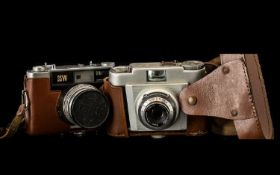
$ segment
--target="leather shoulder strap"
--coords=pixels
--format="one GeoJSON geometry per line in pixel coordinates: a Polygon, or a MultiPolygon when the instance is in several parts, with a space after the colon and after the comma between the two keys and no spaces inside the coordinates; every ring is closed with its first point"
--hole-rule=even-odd
{"type": "Polygon", "coordinates": [[[261,70],[257,54],[244,54],[240,55],[228,54],[221,54],[221,63],[224,64],[231,61],[241,59],[245,62],[248,75],[251,94],[253,99],[252,99],[254,104],[253,107],[256,113],[254,118],[245,120],[235,120],[234,122],[236,129],[237,133],[240,138],[260,138],[273,139],[274,135],[273,131],[273,127],[270,112],[268,102],[264,81],[261,70]]]}
{"type": "Polygon", "coordinates": [[[224,54],[220,56],[221,60],[221,65],[216,69],[200,80],[186,87],[181,91],[180,96],[181,107],[184,112],[189,115],[198,116],[202,115],[233,120],[234,122],[238,137],[242,139],[260,139],[264,138],[269,139],[273,139],[273,129],[266,96],[264,85],[258,60],[256,55],[228,54],[224,54]]]}
{"type": "Polygon", "coordinates": [[[24,121],[25,117],[25,105],[23,104],[21,105],[20,105],[17,112],[15,117],[13,119],[9,126],[6,128],[0,128],[0,139],[9,138],[15,135],[18,129],[24,121]]]}

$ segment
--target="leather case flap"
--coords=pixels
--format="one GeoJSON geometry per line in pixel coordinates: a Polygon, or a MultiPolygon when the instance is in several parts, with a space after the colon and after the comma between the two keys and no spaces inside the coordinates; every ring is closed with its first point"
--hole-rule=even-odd
{"type": "Polygon", "coordinates": [[[252,100],[246,68],[244,62],[240,59],[224,64],[200,80],[191,85],[187,86],[181,91],[180,96],[181,107],[183,111],[187,114],[192,115],[198,115],[211,116],[228,119],[245,119],[252,118],[256,115],[254,107],[252,100]],[[196,101],[194,105],[194,100],[196,101]]]}

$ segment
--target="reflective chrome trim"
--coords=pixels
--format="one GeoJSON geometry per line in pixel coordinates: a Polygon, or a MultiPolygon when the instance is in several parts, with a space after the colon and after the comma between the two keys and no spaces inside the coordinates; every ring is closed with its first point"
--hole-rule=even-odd
{"type": "Polygon", "coordinates": [[[28,71],[27,71],[26,75],[28,76],[26,77],[30,79],[31,78],[50,78],[50,76],[49,72],[36,72],[30,70],[28,71]]]}

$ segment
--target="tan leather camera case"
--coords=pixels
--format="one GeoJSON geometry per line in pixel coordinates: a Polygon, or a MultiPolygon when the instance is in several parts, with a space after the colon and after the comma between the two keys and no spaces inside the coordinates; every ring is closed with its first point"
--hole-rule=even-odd
{"type": "Polygon", "coordinates": [[[34,78],[32,79],[25,79],[25,87],[28,93],[28,97],[30,105],[29,109],[26,113],[26,132],[30,135],[36,135],[49,134],[65,132],[65,131],[70,130],[70,126],[61,120],[57,112],[57,105],[59,97],[61,93],[60,91],[54,91],[50,90],[50,80],[47,78],[34,78]]]}

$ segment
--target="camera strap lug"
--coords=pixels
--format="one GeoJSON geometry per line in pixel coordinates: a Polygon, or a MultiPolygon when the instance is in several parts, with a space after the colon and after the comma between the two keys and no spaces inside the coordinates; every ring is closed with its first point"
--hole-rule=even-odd
{"type": "Polygon", "coordinates": [[[27,110],[29,106],[29,101],[28,97],[27,92],[26,90],[22,90],[21,97],[21,104],[23,104],[25,109],[27,110]]]}

